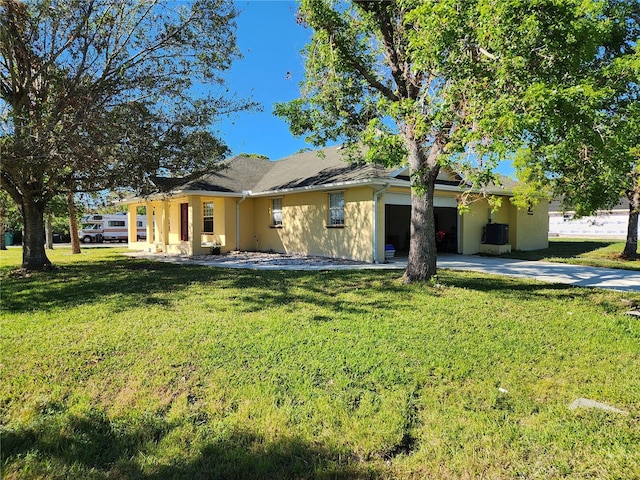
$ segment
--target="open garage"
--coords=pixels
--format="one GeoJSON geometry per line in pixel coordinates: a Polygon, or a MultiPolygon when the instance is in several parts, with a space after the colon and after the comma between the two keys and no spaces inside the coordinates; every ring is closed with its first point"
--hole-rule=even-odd
{"type": "MultiPolygon", "coordinates": [[[[410,195],[406,194],[390,193],[385,196],[385,242],[394,246],[397,256],[407,256],[409,250],[411,205],[410,204],[410,195]]],[[[435,215],[436,239],[439,252],[459,253],[458,240],[459,218],[455,197],[436,197],[434,201],[435,205],[435,215]]]]}

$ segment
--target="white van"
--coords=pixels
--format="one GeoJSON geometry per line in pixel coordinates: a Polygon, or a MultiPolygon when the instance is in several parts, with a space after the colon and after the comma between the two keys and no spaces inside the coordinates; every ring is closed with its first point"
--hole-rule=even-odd
{"type": "MultiPolygon", "coordinates": [[[[104,241],[128,241],[128,217],[126,213],[120,213],[118,214],[94,214],[85,216],[81,220],[82,228],[79,232],[79,238],[84,243],[101,243],[104,241]]],[[[146,216],[142,215],[136,216],[137,228],[137,240],[146,239],[146,216]]]]}

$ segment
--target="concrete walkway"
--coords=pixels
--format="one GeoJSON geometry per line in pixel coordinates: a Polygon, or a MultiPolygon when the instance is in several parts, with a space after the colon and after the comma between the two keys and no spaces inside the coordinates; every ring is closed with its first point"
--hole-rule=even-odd
{"type": "Polygon", "coordinates": [[[584,287],[594,287],[621,291],[640,292],[640,271],[636,271],[594,267],[537,261],[529,261],[488,257],[460,255],[440,255],[436,264],[440,268],[476,271],[492,274],[531,279],[552,283],[558,283],[584,287]]]}
{"type": "MultiPolygon", "coordinates": [[[[640,271],[622,270],[537,261],[528,261],[471,255],[441,254],[437,260],[437,267],[445,269],[475,271],[491,274],[538,280],[544,282],[565,284],[582,287],[594,287],[621,291],[640,292],[640,271]]],[[[298,270],[309,271],[366,269],[370,270],[405,269],[407,264],[406,258],[396,258],[386,264],[345,263],[314,257],[303,259],[278,259],[278,255],[272,255],[267,259],[259,259],[241,255],[204,256],[197,258],[138,252],[131,252],[130,256],[168,262],[230,268],[247,268],[265,270],[298,270]]]]}

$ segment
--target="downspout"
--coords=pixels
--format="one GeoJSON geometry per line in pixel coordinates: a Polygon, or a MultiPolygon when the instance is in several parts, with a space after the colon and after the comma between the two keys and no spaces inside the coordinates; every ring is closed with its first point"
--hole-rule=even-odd
{"type": "Polygon", "coordinates": [[[377,233],[378,227],[378,203],[380,199],[384,193],[390,186],[388,183],[378,190],[374,191],[373,214],[373,258],[375,265],[380,263],[378,256],[378,237],[377,233]]]}
{"type": "Polygon", "coordinates": [[[242,197],[236,204],[236,246],[235,250],[238,251],[240,250],[240,204],[244,202],[251,193],[251,191],[242,191],[242,197]]]}

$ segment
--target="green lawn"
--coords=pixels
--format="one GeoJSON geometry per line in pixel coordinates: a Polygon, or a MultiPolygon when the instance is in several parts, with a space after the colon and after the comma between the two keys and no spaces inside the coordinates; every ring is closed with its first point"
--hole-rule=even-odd
{"type": "Polygon", "coordinates": [[[468,273],[439,271],[438,285],[402,285],[398,272],[269,272],[172,265],[124,258],[120,249],[87,249],[78,257],[61,248],[49,253],[58,270],[25,275],[11,270],[20,263],[19,249],[0,252],[2,283],[0,330],[0,431],[3,479],[57,478],[61,479],[434,478],[576,478],[640,478],[640,321],[624,314],[631,302],[640,303],[640,295],[553,285],[468,273]],[[594,410],[568,410],[568,405],[578,397],[591,398],[630,412],[626,415],[594,410]]]}
{"type": "Polygon", "coordinates": [[[632,260],[622,259],[620,255],[624,249],[625,242],[616,240],[604,240],[552,238],[549,243],[549,248],[543,250],[529,251],[516,251],[502,256],[506,258],[514,258],[526,260],[539,260],[611,268],[634,270],[640,270],[640,257],[632,260]]]}

